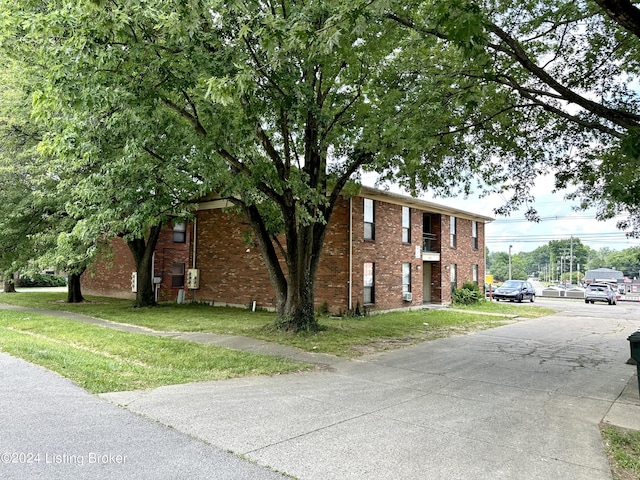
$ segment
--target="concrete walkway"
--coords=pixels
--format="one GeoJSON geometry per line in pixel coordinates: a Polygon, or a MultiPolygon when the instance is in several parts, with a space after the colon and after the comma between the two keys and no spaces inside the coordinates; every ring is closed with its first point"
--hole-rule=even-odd
{"type": "Polygon", "coordinates": [[[146,480],[171,479],[272,480],[285,479],[282,475],[242,459],[220,448],[120,408],[87,392],[70,381],[44,369],[0,352],[0,480],[44,479],[49,480],[120,480],[125,479],[146,480]]]}
{"type": "MultiPolygon", "coordinates": [[[[150,391],[107,393],[99,397],[200,440],[301,479],[516,479],[520,480],[566,478],[592,480],[612,479],[599,431],[602,422],[640,430],[640,405],[634,367],[626,364],[630,352],[626,337],[638,328],[640,305],[572,305],[569,310],[541,319],[524,320],[495,329],[430,342],[349,361],[306,354],[330,369],[270,377],[255,377],[161,387],[150,391]]],[[[270,345],[251,345],[267,354],[270,345]]],[[[233,343],[238,340],[229,338],[219,341],[233,343]]]]}

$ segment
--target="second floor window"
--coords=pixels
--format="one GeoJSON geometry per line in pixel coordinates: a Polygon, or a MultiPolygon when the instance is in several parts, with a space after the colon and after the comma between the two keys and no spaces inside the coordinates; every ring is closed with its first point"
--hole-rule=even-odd
{"type": "Polygon", "coordinates": [[[369,240],[375,240],[375,221],[374,202],[372,199],[368,199],[364,198],[364,239],[369,240]]]}
{"type": "Polygon", "coordinates": [[[183,223],[178,223],[173,225],[173,242],[176,243],[185,243],[186,241],[186,225],[183,223]]]}
{"type": "Polygon", "coordinates": [[[456,248],[457,243],[456,236],[456,217],[452,216],[450,218],[450,247],[452,248],[456,248]]]}
{"type": "Polygon", "coordinates": [[[402,243],[411,243],[411,211],[410,207],[402,206],[402,243]]]}
{"type": "Polygon", "coordinates": [[[478,250],[478,222],[476,221],[472,221],[472,247],[474,250],[478,250]]]}

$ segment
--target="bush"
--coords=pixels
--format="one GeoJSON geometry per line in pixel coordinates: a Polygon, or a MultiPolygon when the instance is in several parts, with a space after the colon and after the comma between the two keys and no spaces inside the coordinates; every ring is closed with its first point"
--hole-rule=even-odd
{"type": "Polygon", "coordinates": [[[62,287],[67,285],[66,279],[63,277],[58,275],[38,274],[33,274],[29,275],[20,276],[18,283],[18,287],[62,287]]]}
{"type": "Polygon", "coordinates": [[[461,289],[454,289],[452,296],[452,300],[453,304],[465,305],[469,305],[477,303],[481,300],[482,296],[478,285],[472,282],[468,282],[463,285],[461,289]]]}

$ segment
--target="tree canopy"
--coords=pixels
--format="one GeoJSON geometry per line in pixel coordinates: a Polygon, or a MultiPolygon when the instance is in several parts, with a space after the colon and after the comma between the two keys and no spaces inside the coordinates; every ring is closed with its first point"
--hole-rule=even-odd
{"type": "Polygon", "coordinates": [[[34,2],[23,0],[2,3],[4,30],[3,47],[8,54],[30,61],[41,60],[43,80],[34,96],[37,117],[51,126],[40,150],[51,157],[64,185],[73,192],[69,210],[80,219],[76,232],[123,236],[143,258],[161,222],[173,215],[188,215],[188,201],[211,190],[231,200],[250,222],[275,288],[278,308],[284,327],[296,330],[313,328],[313,287],[326,227],[337,201],[363,167],[396,176],[414,191],[426,188],[444,193],[469,186],[474,173],[484,165],[463,138],[466,128],[459,120],[474,111],[481,88],[474,79],[451,76],[450,64],[462,69],[468,62],[469,40],[462,37],[449,45],[436,38],[408,34],[405,26],[388,18],[389,5],[338,0],[322,3],[189,1],[111,2],[34,2]]]}
{"type": "Polygon", "coordinates": [[[627,2],[607,0],[573,2],[554,0],[515,3],[499,0],[448,2],[441,1],[379,2],[335,0],[311,3],[202,0],[151,0],[143,2],[93,0],[67,1],[0,0],[0,50],[9,58],[40,71],[32,87],[33,118],[47,127],[39,148],[59,188],[68,193],[64,211],[77,221],[72,234],[83,239],[120,235],[130,245],[145,292],[139,292],[138,304],[151,303],[150,258],[160,226],[169,219],[189,217],[193,199],[212,191],[231,200],[249,221],[274,286],[282,328],[313,329],[314,283],[327,224],[340,195],[348,195],[362,170],[372,170],[416,193],[426,190],[446,195],[458,190],[470,192],[476,181],[512,196],[500,215],[533,200],[529,189],[538,175],[551,170],[557,172],[557,186],[576,185],[576,193],[600,204],[603,217],[620,208],[631,215],[627,227],[633,227],[637,212],[635,133],[640,119],[636,92],[630,87],[638,74],[638,38],[630,15],[619,15],[621,7],[636,9],[627,2]]]}
{"type": "MultiPolygon", "coordinates": [[[[6,279],[12,278],[14,271],[37,271],[47,268],[63,269],[72,277],[81,274],[90,258],[87,245],[84,249],[77,246],[64,241],[63,237],[73,229],[76,221],[65,212],[65,193],[58,190],[58,178],[50,173],[46,160],[35,150],[44,133],[43,127],[31,118],[31,104],[30,91],[37,76],[33,71],[17,64],[9,59],[4,59],[0,73],[0,229],[0,270],[6,279]]],[[[74,301],[82,297],[78,289],[77,298],[69,297],[74,301]]]]}

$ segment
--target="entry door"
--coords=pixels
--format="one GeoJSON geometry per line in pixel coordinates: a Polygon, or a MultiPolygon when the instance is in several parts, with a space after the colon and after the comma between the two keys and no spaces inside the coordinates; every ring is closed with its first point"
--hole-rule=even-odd
{"type": "Polygon", "coordinates": [[[423,262],[423,303],[431,303],[431,292],[432,264],[427,262],[423,262]]]}

